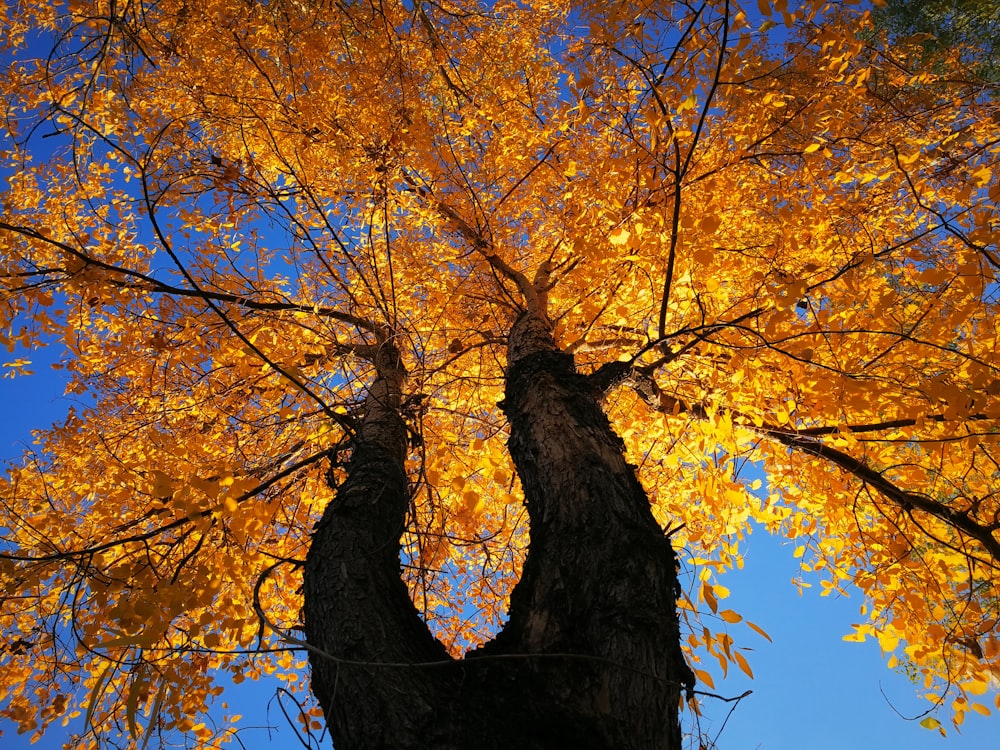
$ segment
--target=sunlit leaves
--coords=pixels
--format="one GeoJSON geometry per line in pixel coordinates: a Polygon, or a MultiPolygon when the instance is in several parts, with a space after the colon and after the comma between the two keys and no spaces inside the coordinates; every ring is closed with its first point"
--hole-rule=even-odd
{"type": "Polygon", "coordinates": [[[408,429],[412,511],[403,547],[404,576],[421,610],[454,653],[484,641],[498,624],[528,543],[519,486],[504,445],[504,338],[533,278],[562,345],[588,375],[607,363],[630,362],[632,373],[607,387],[604,405],[689,573],[682,604],[691,659],[753,674],[745,643],[767,634],[726,605],[720,574],[743,563],[741,544],[750,531],[783,535],[804,566],[800,585],[860,593],[865,610],[852,638],[874,638],[929,696],[951,689],[954,718],[981,711],[998,667],[996,561],[983,539],[996,538],[1000,372],[997,365],[998,163],[995,101],[949,69],[910,69],[857,34],[868,19],[839,4],[762,2],[747,8],[711,3],[697,14],[681,3],[474,4],[157,2],[110,15],[100,2],[4,6],[2,41],[13,57],[0,83],[5,107],[0,166],[6,181],[0,217],[1,342],[11,353],[4,372],[28,372],[26,351],[45,342],[61,348],[68,393],[82,401],[4,480],[1,622],[12,646],[3,655],[3,714],[31,732],[74,712],[98,733],[116,725],[141,744],[155,732],[189,732],[205,743],[216,732],[200,721],[221,673],[237,682],[275,671],[294,686],[298,661],[286,651],[299,625],[299,569],[314,522],[338,483],[373,372],[370,345],[391,335],[409,373],[400,410],[408,429]],[[886,482],[920,503],[886,495],[886,482]]]}

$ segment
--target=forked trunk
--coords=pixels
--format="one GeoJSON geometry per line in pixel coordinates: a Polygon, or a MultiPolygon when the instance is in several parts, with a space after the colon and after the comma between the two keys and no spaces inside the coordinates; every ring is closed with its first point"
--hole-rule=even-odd
{"type": "Polygon", "coordinates": [[[368,409],[344,482],[317,527],[305,568],[305,622],[308,641],[322,653],[311,652],[313,688],[325,711],[337,750],[364,748],[547,749],[680,750],[678,712],[682,688],[691,682],[679,645],[676,565],[673,550],[650,512],[648,499],[624,455],[624,447],[601,410],[597,391],[574,368],[572,357],[558,350],[544,319],[524,314],[511,330],[504,410],[511,425],[510,451],[523,485],[531,526],[531,543],[521,579],[512,593],[509,621],[497,638],[462,661],[450,661],[420,620],[399,579],[398,541],[406,515],[405,429],[396,411],[402,380],[379,375],[368,398],[379,398],[377,410],[368,409]],[[378,417],[378,439],[371,438],[374,421],[378,417]]]}

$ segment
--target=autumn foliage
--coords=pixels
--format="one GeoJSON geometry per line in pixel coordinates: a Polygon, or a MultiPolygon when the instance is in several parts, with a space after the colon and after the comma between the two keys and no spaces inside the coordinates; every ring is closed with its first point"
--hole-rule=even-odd
{"type": "Polygon", "coordinates": [[[592,381],[683,567],[682,646],[695,673],[711,689],[705,662],[752,672],[741,615],[727,608],[718,575],[742,564],[741,545],[752,529],[794,540],[807,583],[861,593],[865,613],[852,638],[874,638],[950,721],[996,709],[1000,661],[1000,342],[996,316],[1000,294],[1000,98],[955,56],[924,69],[903,43],[886,49],[862,8],[830,2],[531,2],[75,1],[2,4],[0,283],[8,375],[29,369],[32,348],[56,346],[74,406],[0,482],[0,716],[35,734],[73,718],[86,748],[117,735],[139,746],[185,733],[208,747],[232,739],[237,716],[209,724],[203,718],[225,683],[272,676],[301,697],[303,727],[322,728],[303,673],[302,570],[314,525],[341,482],[381,347],[391,343],[407,373],[396,410],[406,423],[409,506],[400,559],[412,601],[453,656],[496,633],[526,554],[529,530],[502,409],[508,336],[519,313],[530,308],[551,322],[556,343],[592,381]]]}

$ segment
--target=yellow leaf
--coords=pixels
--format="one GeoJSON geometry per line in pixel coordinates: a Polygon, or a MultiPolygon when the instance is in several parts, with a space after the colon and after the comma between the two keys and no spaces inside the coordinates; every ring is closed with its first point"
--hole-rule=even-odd
{"type": "Polygon", "coordinates": [[[984,695],[989,689],[989,682],[985,680],[973,680],[962,684],[963,689],[974,695],[984,695]]]}
{"type": "Polygon", "coordinates": [[[173,493],[175,488],[173,480],[166,474],[159,470],[154,470],[149,474],[150,484],[150,494],[158,498],[169,498],[173,493]]]}
{"type": "Polygon", "coordinates": [[[715,257],[715,253],[713,250],[706,248],[702,248],[693,252],[693,258],[695,262],[701,265],[706,265],[712,262],[715,257]]]}
{"type": "Polygon", "coordinates": [[[921,726],[927,729],[940,729],[941,725],[938,719],[932,716],[927,716],[919,722],[920,726],[921,726]]]}
{"type": "Polygon", "coordinates": [[[138,711],[139,701],[146,686],[148,679],[148,674],[147,669],[141,665],[134,675],[130,685],[126,701],[126,719],[129,731],[133,738],[137,738],[140,732],[136,719],[138,711]]]}
{"type": "Polygon", "coordinates": [[[721,224],[721,219],[715,215],[708,215],[699,221],[699,227],[701,231],[707,234],[714,234],[721,224]]]}
{"type": "Polygon", "coordinates": [[[153,734],[153,729],[158,723],[163,704],[169,692],[165,682],[160,682],[150,711],[148,721],[144,729],[142,742],[140,746],[140,750],[144,750],[147,746],[153,734]]]}
{"type": "Polygon", "coordinates": [[[677,107],[675,112],[679,114],[685,111],[696,109],[698,100],[694,95],[686,97],[677,107]]]}
{"type": "Polygon", "coordinates": [[[880,646],[884,651],[889,652],[893,651],[897,646],[899,642],[899,638],[892,634],[883,631],[878,633],[878,639],[880,646]]]}
{"type": "Polygon", "coordinates": [[[612,245],[619,247],[626,246],[631,235],[630,231],[626,227],[622,226],[612,232],[609,236],[609,240],[612,245]]]}
{"type": "Polygon", "coordinates": [[[714,682],[710,673],[704,670],[696,669],[692,669],[698,681],[713,689],[715,688],[714,682]]]}
{"type": "Polygon", "coordinates": [[[86,703],[86,709],[84,723],[85,726],[90,726],[95,710],[100,702],[105,684],[112,676],[112,667],[115,666],[114,662],[109,662],[99,675],[92,688],[86,703]]]}
{"type": "Polygon", "coordinates": [[[769,635],[761,628],[755,624],[749,621],[745,622],[748,626],[770,642],[773,642],[769,635]]]}
{"type": "Polygon", "coordinates": [[[743,619],[741,615],[730,609],[726,609],[719,612],[719,616],[725,621],[729,623],[738,623],[743,619]]]}
{"type": "Polygon", "coordinates": [[[976,702],[970,703],[970,708],[975,711],[985,716],[989,716],[991,713],[990,709],[986,706],[976,702]]]}
{"type": "Polygon", "coordinates": [[[702,594],[703,598],[714,614],[717,610],[718,606],[718,602],[713,589],[712,585],[707,582],[705,582],[702,587],[702,594]]]}
{"type": "Polygon", "coordinates": [[[732,655],[735,661],[742,671],[753,680],[754,675],[747,661],[739,651],[734,651],[732,655]]]}

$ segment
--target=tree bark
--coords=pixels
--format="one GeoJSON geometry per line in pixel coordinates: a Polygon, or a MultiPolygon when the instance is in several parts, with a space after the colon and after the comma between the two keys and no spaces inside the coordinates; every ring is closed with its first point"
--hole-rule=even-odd
{"type": "Polygon", "coordinates": [[[545,658],[527,663],[542,688],[536,698],[564,722],[581,726],[593,747],[667,750],[682,746],[678,715],[682,688],[693,687],[693,677],[681,651],[676,602],[679,592],[674,551],[651,513],[648,497],[624,455],[625,449],[600,407],[600,392],[576,371],[571,356],[557,349],[547,321],[539,315],[523,314],[511,331],[504,407],[511,429],[509,448],[523,486],[531,530],[530,550],[519,581],[512,594],[508,624],[484,653],[544,654],[545,658]]]}
{"type": "Polygon", "coordinates": [[[408,483],[405,471],[407,432],[399,411],[405,374],[397,350],[386,342],[374,356],[377,375],[365,398],[363,419],[354,440],[346,478],[316,526],[304,568],[304,623],[307,640],[315,650],[310,653],[313,691],[323,709],[336,750],[359,748],[417,748],[413,738],[433,739],[438,721],[440,699],[434,674],[425,669],[396,665],[448,661],[446,650],[431,635],[411,601],[400,577],[399,548],[408,505],[408,483]]]}
{"type": "Polygon", "coordinates": [[[418,616],[399,577],[399,542],[407,508],[405,425],[398,415],[403,373],[394,350],[385,359],[366,399],[366,414],[343,482],[316,529],[305,567],[305,628],[311,651],[313,689],[324,710],[337,750],[372,748],[536,749],[678,750],[682,744],[678,716],[682,688],[694,682],[679,646],[676,561],[672,548],[652,516],[647,496],[624,457],[624,447],[600,408],[598,390],[576,372],[571,356],[558,350],[544,317],[525,313],[511,330],[504,410],[512,428],[509,447],[523,485],[530,522],[530,547],[520,580],[512,594],[508,624],[494,640],[461,661],[451,661],[418,616]]]}

